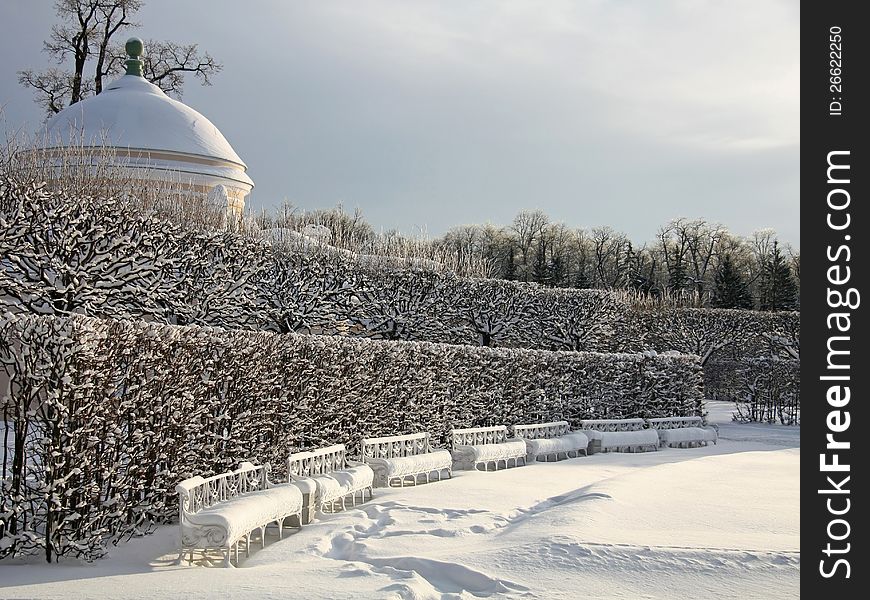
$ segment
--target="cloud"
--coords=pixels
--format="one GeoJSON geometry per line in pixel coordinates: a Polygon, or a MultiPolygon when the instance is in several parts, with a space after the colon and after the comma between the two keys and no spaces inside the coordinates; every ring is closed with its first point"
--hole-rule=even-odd
{"type": "Polygon", "coordinates": [[[212,89],[189,83],[184,99],[217,124],[247,163],[257,184],[251,204],[272,207],[286,197],[308,209],[342,202],[348,207],[360,206],[373,224],[410,231],[417,225],[437,234],[454,224],[478,221],[508,222],[520,208],[540,208],[572,225],[612,225],[640,241],[651,239],[659,225],[680,214],[718,219],[739,233],[771,225],[792,242],[798,241],[799,71],[799,5],[794,1],[616,0],[519,0],[451,2],[366,1],[294,2],[271,0],[248,9],[228,0],[211,2],[207,21],[192,4],[149,0],[141,16],[146,36],[198,42],[226,65],[212,89]]]}

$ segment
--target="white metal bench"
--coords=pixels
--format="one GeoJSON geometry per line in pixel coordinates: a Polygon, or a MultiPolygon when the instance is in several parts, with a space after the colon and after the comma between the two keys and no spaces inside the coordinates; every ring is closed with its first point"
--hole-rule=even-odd
{"type": "Polygon", "coordinates": [[[513,426],[514,437],[524,441],[526,448],[526,461],[535,461],[543,457],[546,462],[552,457],[557,461],[562,454],[565,459],[579,456],[580,451],[587,455],[588,438],[583,432],[571,431],[568,422],[563,421],[535,424],[523,424],[513,426]]]}
{"type": "Polygon", "coordinates": [[[581,429],[586,433],[590,440],[590,448],[595,452],[600,451],[637,452],[649,450],[657,450],[659,445],[659,438],[656,430],[646,429],[644,419],[637,418],[635,419],[594,419],[581,421],[581,429]]]}
{"type": "Polygon", "coordinates": [[[498,470],[499,464],[503,464],[504,468],[509,468],[512,461],[514,467],[518,466],[518,460],[522,459],[523,465],[526,465],[526,443],[520,439],[508,439],[507,426],[497,426],[457,429],[451,431],[452,449],[452,455],[455,467],[459,469],[477,469],[481,464],[484,470],[488,470],[491,463],[494,470],[498,470]]]}
{"type": "Polygon", "coordinates": [[[718,432],[710,427],[704,427],[702,418],[697,416],[691,417],[673,417],[646,419],[650,428],[656,430],[660,441],[660,445],[668,447],[696,447],[702,444],[706,446],[709,442],[718,443],[718,432]]]}
{"type": "Polygon", "coordinates": [[[433,449],[430,444],[430,438],[428,432],[373,438],[367,438],[362,441],[362,461],[370,466],[375,474],[375,484],[379,487],[388,487],[396,482],[403,487],[409,478],[416,485],[420,476],[424,476],[426,484],[430,481],[430,475],[437,473],[439,481],[445,471],[450,478],[452,469],[452,458],[449,451],[433,449]]]}
{"type": "Polygon", "coordinates": [[[290,484],[274,485],[268,479],[269,465],[256,466],[249,462],[242,462],[237,470],[205,478],[196,476],[183,481],[175,487],[179,497],[179,509],[182,555],[189,550],[189,562],[193,561],[193,550],[219,550],[224,554],[224,566],[230,566],[231,549],[235,548],[235,560],[238,565],[239,553],[239,544],[244,538],[246,555],[250,553],[251,534],[258,530],[264,547],[266,526],[276,523],[279,538],[283,537],[284,521],[289,517],[296,517],[301,528],[302,494],[296,486],[290,484]]]}
{"type": "Polygon", "coordinates": [[[374,474],[370,466],[348,460],[344,443],[315,450],[295,453],[289,456],[287,461],[288,477],[292,481],[312,480],[316,486],[316,505],[321,511],[328,507],[330,512],[335,512],[337,504],[344,511],[348,498],[355,507],[358,494],[361,502],[365,501],[366,490],[371,500],[374,474]]]}

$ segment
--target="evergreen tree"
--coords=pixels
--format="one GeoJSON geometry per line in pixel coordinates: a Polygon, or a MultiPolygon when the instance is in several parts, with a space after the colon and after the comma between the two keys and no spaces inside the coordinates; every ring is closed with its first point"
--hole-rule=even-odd
{"type": "Polygon", "coordinates": [[[712,302],[714,307],[719,308],[751,309],[753,307],[752,298],[748,285],[734,263],[730,254],[726,254],[715,276],[714,285],[714,294],[712,302]]]}
{"type": "Polygon", "coordinates": [[[587,271],[586,264],[582,262],[578,267],[574,281],[574,287],[580,289],[585,289],[591,287],[589,278],[586,271],[587,271]]]}
{"type": "Polygon", "coordinates": [[[564,287],[566,282],[566,271],[563,258],[557,255],[550,260],[548,266],[548,279],[551,286],[558,287],[564,287]]]}
{"type": "Polygon", "coordinates": [[[685,289],[688,284],[688,274],[684,263],[682,260],[678,260],[670,267],[668,275],[668,286],[671,291],[677,291],[685,289]]]}
{"type": "Polygon", "coordinates": [[[772,253],[765,265],[764,278],[761,288],[761,296],[760,309],[768,311],[793,310],[797,305],[797,286],[790,267],[778,246],[778,242],[774,241],[772,253]]]}

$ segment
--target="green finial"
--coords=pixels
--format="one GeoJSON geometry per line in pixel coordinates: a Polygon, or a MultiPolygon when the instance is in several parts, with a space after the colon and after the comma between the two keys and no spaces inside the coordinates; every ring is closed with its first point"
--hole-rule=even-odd
{"type": "Polygon", "coordinates": [[[144,51],[144,45],[142,40],[133,36],[125,43],[125,50],[128,56],[125,62],[127,75],[143,76],[143,62],[140,58],[144,51]]]}

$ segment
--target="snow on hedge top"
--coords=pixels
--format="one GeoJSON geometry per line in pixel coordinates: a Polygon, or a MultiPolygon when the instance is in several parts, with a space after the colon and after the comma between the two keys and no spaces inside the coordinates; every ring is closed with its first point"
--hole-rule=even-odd
{"type": "Polygon", "coordinates": [[[246,169],[246,165],[236,153],[215,125],[195,110],[168,96],[157,86],[136,75],[124,75],[112,83],[100,94],[67,107],[47,122],[46,129],[48,145],[73,145],[96,146],[106,145],[134,149],[159,150],[225,160],[246,169]]]}

